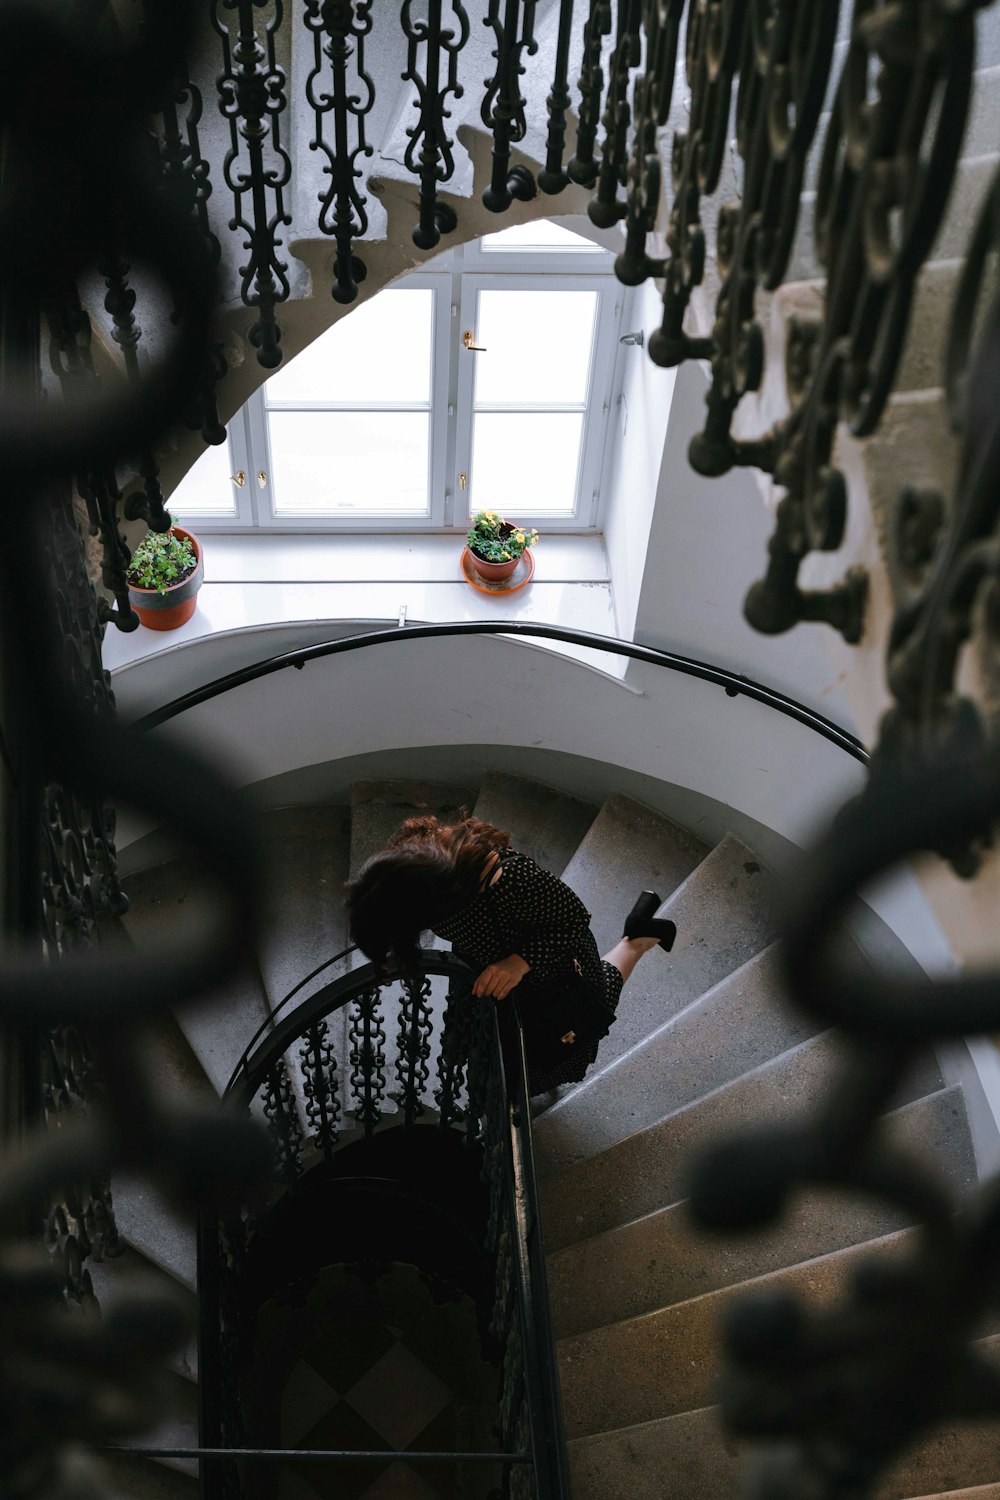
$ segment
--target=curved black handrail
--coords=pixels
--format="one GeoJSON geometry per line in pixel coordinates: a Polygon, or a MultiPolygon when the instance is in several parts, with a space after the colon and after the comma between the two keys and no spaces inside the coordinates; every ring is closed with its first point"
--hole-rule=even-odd
{"type": "Polygon", "coordinates": [[[308,661],[392,642],[450,636],[503,635],[554,639],[629,658],[700,679],[724,688],[729,697],[746,696],[806,726],[867,767],[871,758],[860,740],[821,714],[785,694],[745,676],[693,658],[617,638],[556,625],[516,621],[467,621],[387,628],[339,638],[285,652],[227,674],[189,692],[134,721],[137,729],[150,730],[185,712],[228,691],[289,667],[302,669],[308,661]]]}

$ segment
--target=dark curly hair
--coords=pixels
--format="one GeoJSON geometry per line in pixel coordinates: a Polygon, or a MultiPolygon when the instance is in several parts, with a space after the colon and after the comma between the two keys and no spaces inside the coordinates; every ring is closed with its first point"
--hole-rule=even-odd
{"type": "Polygon", "coordinates": [[[387,847],[370,858],[346,888],[346,901],[351,939],[381,971],[391,961],[404,970],[414,967],[422,934],[441,920],[462,909],[479,893],[487,859],[493,851],[511,847],[511,835],[462,811],[458,822],[446,825],[430,815],[408,819],[393,836],[387,847]]]}

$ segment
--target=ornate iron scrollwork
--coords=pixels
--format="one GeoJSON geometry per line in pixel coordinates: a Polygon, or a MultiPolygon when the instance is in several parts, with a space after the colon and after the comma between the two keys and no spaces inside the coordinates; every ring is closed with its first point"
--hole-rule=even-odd
{"type": "Polygon", "coordinates": [[[284,206],[284,191],[291,179],[291,159],[281,143],[280,119],[287,106],[284,71],[277,64],[275,38],[283,16],[283,0],[268,0],[268,15],[260,31],[256,22],[261,0],[215,0],[212,18],[222,43],[223,69],[218,82],[220,109],[230,125],[231,145],[224,162],[224,176],[234,198],[234,212],[229,228],[243,232],[250,257],[241,268],[243,302],[257,309],[258,318],[249,335],[261,366],[276,369],[282,357],[276,309],[290,294],[287,262],[280,258],[279,229],[292,221],[284,206]]]}
{"type": "Polygon", "coordinates": [[[452,177],[455,167],[452,138],[447,130],[449,96],[457,100],[465,92],[458,80],[458,58],[469,36],[469,19],[461,0],[428,0],[426,19],[416,16],[413,0],[404,0],[399,18],[408,42],[407,65],[402,77],[417,87],[418,121],[408,132],[409,139],[404,157],[406,168],[420,178],[420,217],[412,233],[413,242],[421,249],[432,249],[439,243],[442,233],[451,233],[458,221],[450,206],[437,202],[438,187],[452,177]],[[447,2],[450,12],[450,24],[445,24],[444,11],[447,2]]]}
{"type": "Polygon", "coordinates": [[[481,109],[481,118],[494,137],[491,181],[483,193],[483,204],[492,212],[502,212],[516,199],[529,202],[537,192],[533,175],[524,167],[510,168],[511,146],[524,138],[526,132],[525,103],[519,82],[525,70],[523,58],[537,53],[537,43],[534,38],[535,0],[512,0],[490,0],[489,12],[483,22],[494,30],[496,44],[493,53],[497,66],[493,79],[489,81],[481,109]]]}
{"type": "Polygon", "coordinates": [[[609,0],[590,0],[589,14],[584,31],[582,68],[578,84],[580,97],[578,116],[576,150],[566,169],[571,181],[590,188],[596,182],[599,166],[594,153],[599,125],[604,84],[602,57],[605,38],[611,34],[613,19],[613,8],[609,0]]]}
{"type": "MultiPolygon", "coordinates": [[[[907,487],[897,496],[889,537],[889,564],[897,605],[887,645],[887,678],[895,703],[882,722],[869,800],[880,795],[883,775],[901,765],[920,765],[950,746],[970,745],[993,737],[978,706],[954,686],[961,653],[979,619],[987,663],[998,632],[1000,585],[1000,430],[993,400],[1000,375],[1000,297],[984,312],[982,305],[989,285],[986,266],[1000,244],[1000,173],[982,208],[955,296],[947,356],[947,395],[952,426],[963,441],[955,498],[950,503],[934,488],[907,487]]],[[[971,841],[948,834],[937,847],[963,876],[976,873],[983,843],[989,841],[989,825],[982,826],[971,841]]]]}
{"type": "Polygon", "coordinates": [[[341,1116],[338,1079],[338,1067],[332,1040],[327,1023],[321,1020],[304,1036],[299,1055],[303,1073],[303,1088],[307,1120],[312,1132],[311,1139],[320,1149],[327,1160],[331,1160],[339,1135],[338,1128],[341,1116]]]}
{"type": "Polygon", "coordinates": [[[306,0],[304,20],[314,39],[314,64],[306,85],[306,96],[315,113],[315,134],[310,147],[326,156],[329,187],[320,197],[319,228],[326,234],[333,235],[336,243],[332,297],[344,306],[357,299],[359,285],[368,274],[364,261],[354,253],[354,241],[367,233],[366,198],[358,185],[361,175],[359,160],[373,154],[365,136],[365,118],[375,104],[375,84],[365,68],[364,42],[372,27],[371,0],[346,0],[332,5],[321,0],[306,0]],[[324,138],[324,119],[332,116],[334,136],[332,145],[324,138]],[[356,84],[352,87],[348,72],[352,56],[355,61],[356,84]],[[327,83],[324,57],[329,65],[331,80],[327,83]]]}
{"type": "Polygon", "coordinates": [[[404,979],[404,997],[399,1010],[396,1071],[399,1088],[390,1095],[403,1111],[404,1123],[409,1126],[426,1111],[424,1100],[430,1075],[432,1019],[430,1006],[431,984],[428,976],[409,976],[404,979]]]}
{"type": "Polygon", "coordinates": [[[357,1107],[351,1112],[362,1125],[366,1139],[372,1135],[382,1115],[382,1104],[386,1094],[385,1053],[386,1034],[381,1007],[381,989],[377,985],[360,995],[351,1013],[349,1033],[351,1048],[349,1056],[351,1067],[350,1083],[357,1107]]]}

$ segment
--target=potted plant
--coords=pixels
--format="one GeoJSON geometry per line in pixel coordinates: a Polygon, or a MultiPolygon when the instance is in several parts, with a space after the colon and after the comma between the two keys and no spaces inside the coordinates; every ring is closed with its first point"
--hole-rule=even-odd
{"type": "Polygon", "coordinates": [[[149,531],[134,552],[127,573],[129,601],[143,625],[155,630],[168,630],[179,627],[192,617],[196,606],[196,597],[204,578],[204,565],[201,545],[193,534],[177,524],[172,524],[167,532],[159,533],[149,531]]]}
{"type": "Polygon", "coordinates": [[[502,581],[512,576],[524,551],[538,540],[538,530],[526,530],[491,511],[478,511],[474,517],[467,538],[473,569],[484,579],[494,582],[502,581]]]}

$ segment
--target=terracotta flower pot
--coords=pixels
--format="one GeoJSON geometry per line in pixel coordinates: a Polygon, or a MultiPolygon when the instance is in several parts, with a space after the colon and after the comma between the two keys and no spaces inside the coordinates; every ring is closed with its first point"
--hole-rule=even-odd
{"type": "Polygon", "coordinates": [[[129,600],[142,625],[150,629],[163,631],[178,628],[191,618],[196,608],[197,594],[204,580],[204,563],[201,545],[193,533],[177,524],[170,528],[173,535],[189,541],[198,560],[194,571],[178,583],[168,586],[162,595],[157,590],[128,585],[129,600]]]}
{"type": "Polygon", "coordinates": [[[472,565],[477,574],[490,582],[499,582],[510,578],[517,569],[520,557],[514,558],[505,562],[489,562],[482,559],[477,555],[474,549],[470,547],[470,554],[472,565]]]}

